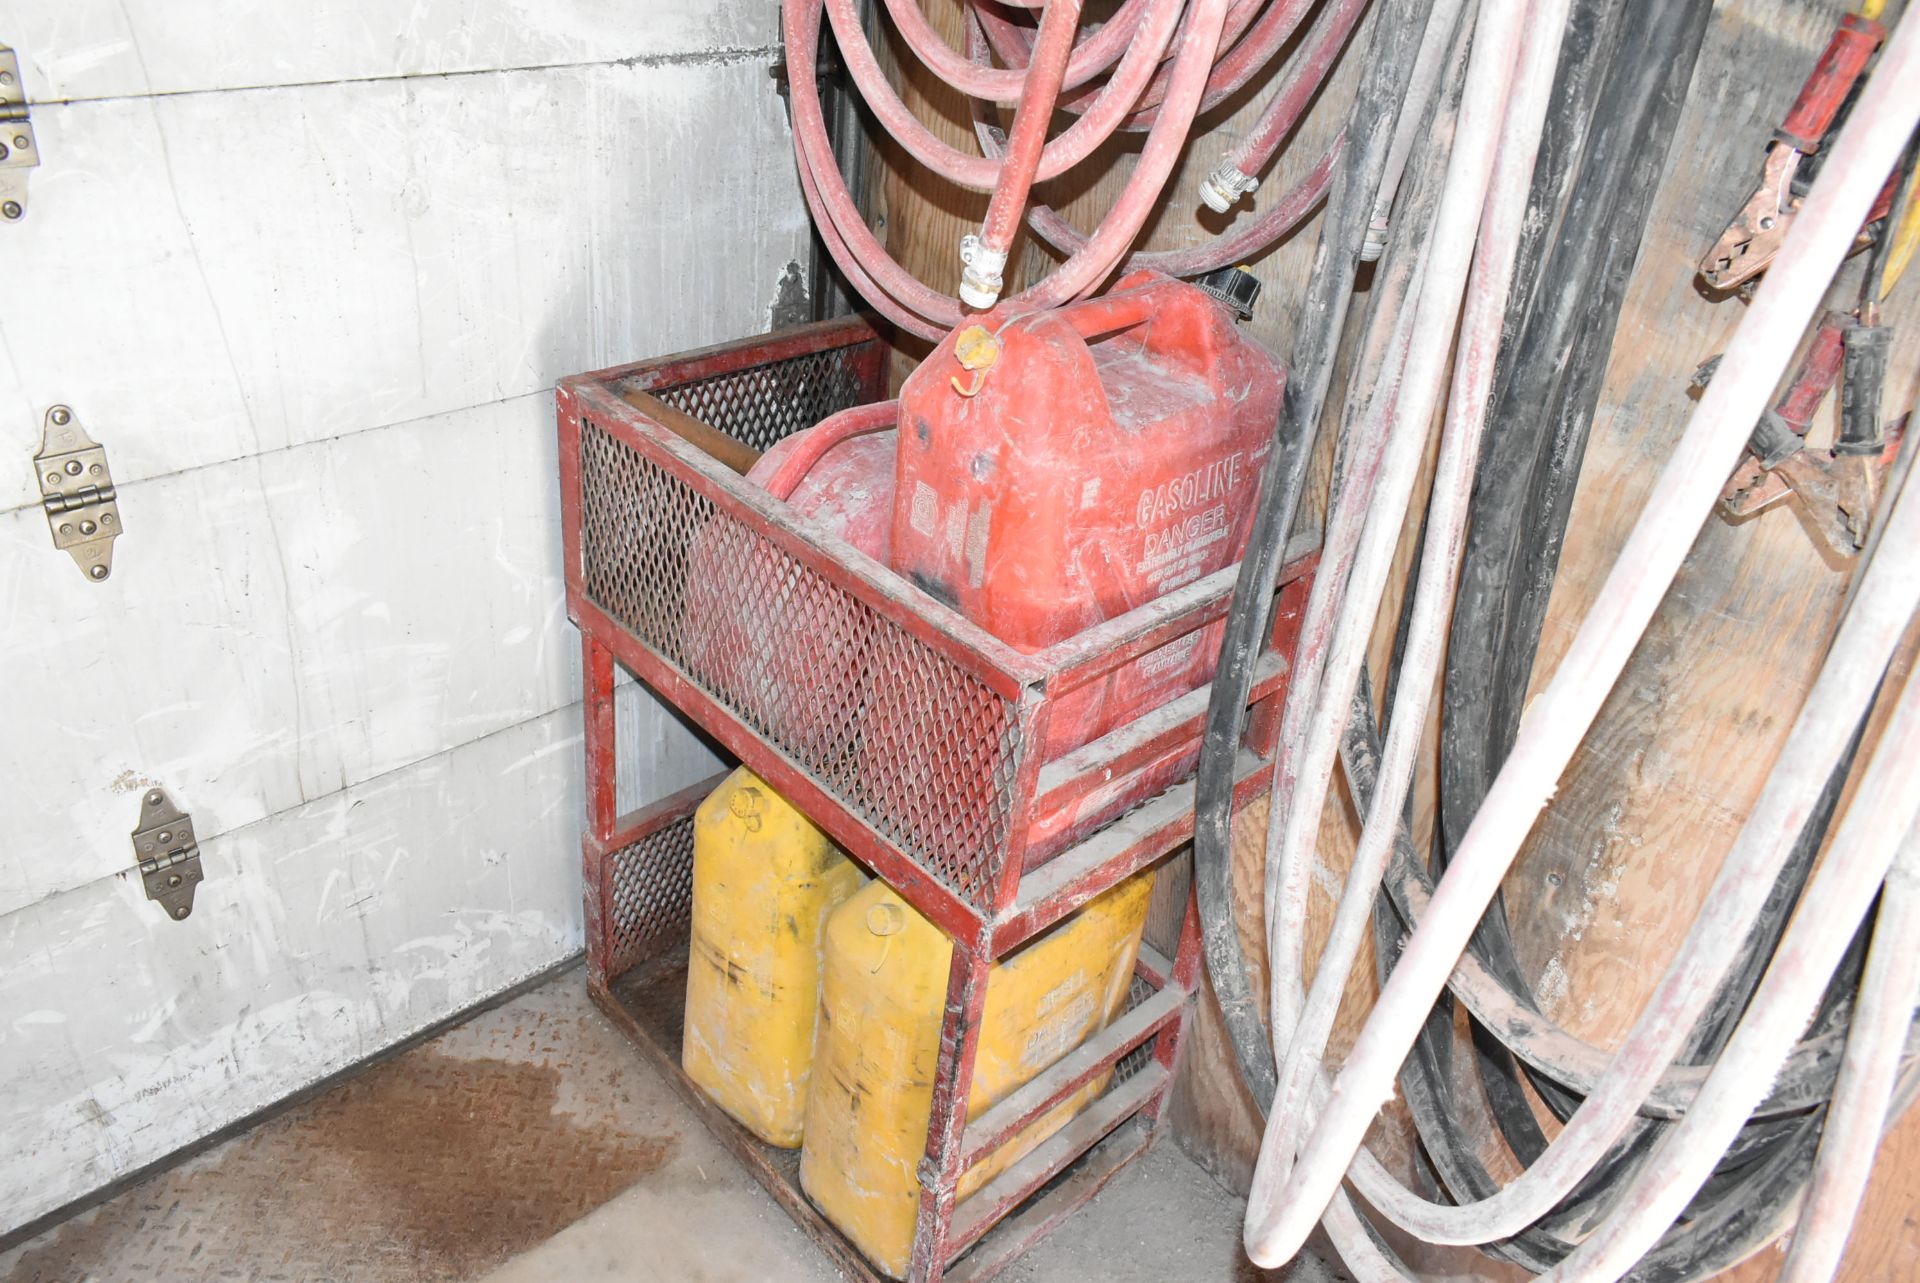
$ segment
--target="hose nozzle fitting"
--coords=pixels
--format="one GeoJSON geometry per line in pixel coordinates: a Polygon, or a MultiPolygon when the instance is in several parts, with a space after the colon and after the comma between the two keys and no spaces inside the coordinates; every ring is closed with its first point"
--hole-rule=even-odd
{"type": "Polygon", "coordinates": [[[1359,252],[1359,261],[1364,262],[1376,262],[1383,256],[1390,238],[1390,225],[1386,218],[1375,218],[1368,227],[1359,252]]]}
{"type": "Polygon", "coordinates": [[[1230,161],[1224,161],[1199,184],[1199,198],[1208,208],[1218,213],[1227,213],[1243,195],[1256,191],[1260,181],[1245,174],[1230,161]]]}
{"type": "Polygon", "coordinates": [[[990,308],[997,302],[1003,286],[1003,274],[1007,259],[1007,252],[989,248],[978,235],[969,233],[961,238],[959,253],[963,268],[959,297],[967,306],[982,310],[990,308]]]}

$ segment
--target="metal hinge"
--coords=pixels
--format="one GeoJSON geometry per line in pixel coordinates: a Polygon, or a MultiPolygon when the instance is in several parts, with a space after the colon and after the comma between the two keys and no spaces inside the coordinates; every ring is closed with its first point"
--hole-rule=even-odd
{"type": "Polygon", "coordinates": [[[111,574],[112,542],[122,530],[116,503],[116,492],[108,470],[104,448],[89,438],[68,406],[56,405],[48,411],[44,423],[43,448],[33,461],[55,546],[67,550],[88,577],[99,582],[111,574]]]}
{"type": "Polygon", "coordinates": [[[40,164],[40,155],[30,116],[17,56],[12,48],[0,45],[0,221],[17,222],[23,219],[27,204],[27,170],[40,164]]]}
{"type": "Polygon", "coordinates": [[[178,809],[163,789],[151,788],[145,795],[139,824],[131,837],[147,897],[160,903],[174,920],[183,920],[191,914],[195,888],[203,879],[200,855],[190,816],[178,809]]]}

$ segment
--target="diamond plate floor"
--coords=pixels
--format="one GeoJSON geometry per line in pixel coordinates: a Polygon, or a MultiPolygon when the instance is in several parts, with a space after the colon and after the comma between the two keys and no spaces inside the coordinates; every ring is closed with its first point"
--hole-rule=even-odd
{"type": "Polygon", "coordinates": [[[106,1283],[282,1280],[297,1283],[465,1283],[544,1241],[638,1182],[662,1199],[652,1225],[662,1243],[632,1278],[835,1281],[839,1275],[808,1256],[813,1249],[592,1006],[577,968],[342,1085],[0,1255],[0,1279],[28,1283],[106,1283]],[[684,1242],[676,1231],[706,1219],[743,1230],[748,1252],[715,1258],[706,1244],[684,1242]]]}
{"type": "MultiPolygon", "coordinates": [[[[680,1283],[836,1283],[841,1277],[593,1007],[575,969],[0,1255],[0,1280],[21,1283],[468,1283],[680,1283]]],[[[1102,1195],[1004,1276],[1011,1283],[1065,1283],[1097,1277],[1115,1283],[1245,1283],[1264,1278],[1239,1252],[1240,1203],[1164,1143],[1120,1175],[1102,1195]]]]}

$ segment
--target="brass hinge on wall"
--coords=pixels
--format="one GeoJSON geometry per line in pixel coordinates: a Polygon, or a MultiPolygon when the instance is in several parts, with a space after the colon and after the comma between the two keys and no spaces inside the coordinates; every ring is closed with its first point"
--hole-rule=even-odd
{"type": "Polygon", "coordinates": [[[112,542],[122,529],[104,448],[87,436],[69,407],[58,404],[48,411],[44,423],[43,448],[33,461],[56,548],[67,550],[90,580],[102,581],[111,574],[112,542]]]}
{"type": "Polygon", "coordinates": [[[147,897],[160,903],[172,919],[181,920],[190,916],[196,885],[203,880],[200,855],[190,816],[177,808],[163,788],[151,788],[145,793],[138,827],[132,832],[132,841],[147,897]]]}
{"type": "Polygon", "coordinates": [[[12,48],[0,45],[0,221],[16,223],[24,218],[27,205],[27,170],[40,164],[38,144],[33,129],[17,56],[12,48]]]}

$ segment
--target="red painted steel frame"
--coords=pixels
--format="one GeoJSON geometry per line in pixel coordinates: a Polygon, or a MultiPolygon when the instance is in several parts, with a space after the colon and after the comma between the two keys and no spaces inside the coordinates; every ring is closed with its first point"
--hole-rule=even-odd
{"type": "Polygon", "coordinates": [[[593,634],[583,631],[583,707],[587,824],[583,839],[583,859],[586,867],[584,915],[590,983],[606,984],[608,955],[606,929],[607,894],[604,859],[615,824],[615,745],[613,656],[593,640],[593,634]]]}
{"type": "MultiPolygon", "coordinates": [[[[1063,1137],[1051,1166],[1034,1166],[1046,1146],[972,1197],[964,1235],[954,1237],[956,1189],[965,1169],[1134,1049],[1152,1041],[1151,1079],[1139,1079],[1097,1122],[1111,1132],[1136,1113],[1150,1129],[1158,1129],[1200,970],[1198,922],[1190,896],[1171,968],[1143,959],[1137,973],[1178,1001],[1142,1014],[1111,1037],[1043,1075],[970,1143],[966,1108],[992,961],[1129,875],[1166,857],[1192,834],[1192,785],[1172,789],[1022,877],[1023,859],[1041,806],[1081,794],[1200,729],[1190,709],[1163,710],[1115,733],[1118,750],[1057,763],[1044,798],[1038,752],[1052,703],[1062,694],[1223,617],[1233,583],[1229,569],[1033,656],[1018,652],[941,606],[850,546],[807,527],[787,509],[615,395],[615,385],[671,395],[674,389],[846,349],[870,400],[879,398],[884,351],[865,323],[847,319],[568,379],[559,388],[560,464],[569,613],[582,630],[588,815],[583,850],[590,986],[601,1001],[616,1004],[610,988],[634,959],[615,964],[616,860],[688,819],[711,780],[625,817],[616,813],[613,663],[625,665],[769,782],[955,941],[944,1013],[909,1280],[933,1283],[989,1228],[1100,1139],[1090,1131],[1063,1137]],[[1000,698],[1017,724],[1005,841],[989,855],[987,886],[967,894],[894,840],[724,702],[644,641],[589,594],[584,553],[583,434],[590,428],[613,439],[680,487],[1000,698]]],[[[1285,661],[1269,658],[1239,771],[1236,806],[1260,794],[1285,683],[1285,661]]],[[[1272,641],[1274,656],[1291,655],[1313,560],[1309,554],[1284,570],[1272,641]]],[[[620,510],[642,540],[646,512],[620,510]]],[[[628,887],[628,903],[651,900],[628,887]]],[[[966,759],[992,770],[989,756],[966,759]]],[[[1085,1183],[1088,1198],[1104,1177],[1085,1183]]]]}
{"type": "Polygon", "coordinates": [[[947,1265],[947,1242],[961,1170],[962,1145],[981,1020],[984,1012],[991,958],[985,950],[957,947],[953,951],[925,1155],[917,1171],[921,1193],[908,1279],[938,1279],[947,1265]]]}
{"type": "MultiPolygon", "coordinates": [[[[984,1113],[963,1123],[956,1162],[960,1173],[1144,1043],[1153,1042],[1151,1065],[1127,1081],[1127,1094],[1111,1090],[1096,1105],[1131,1095],[1126,1109],[1105,1119],[1100,1142],[1086,1159],[1034,1166],[1031,1154],[1013,1169],[1022,1175],[1010,1190],[993,1183],[962,1204],[934,1200],[948,1240],[944,1252],[925,1251],[926,1262],[946,1261],[909,1279],[988,1279],[1042,1238],[1149,1145],[1157,1131],[1179,1038],[1200,972],[1198,933],[1189,921],[1172,961],[1143,944],[1134,974],[1155,990],[1053,1067],[984,1113]],[[1072,1165],[1072,1175],[1036,1199],[1026,1195],[1072,1165]],[[953,1233],[962,1211],[968,1228],[953,1233]]],[[[706,1100],[681,1070],[678,1037],[659,1028],[659,1008],[681,999],[685,950],[688,926],[682,919],[675,939],[612,969],[600,965],[588,974],[590,994],[684,1094],[704,1121],[851,1278],[882,1283],[850,1244],[817,1213],[793,1181],[793,1165],[767,1161],[770,1151],[706,1100]]],[[[595,876],[597,854],[613,857],[680,835],[685,852],[694,811],[721,779],[717,776],[617,819],[608,844],[588,834],[588,901],[611,914],[616,906],[611,876],[595,876]]],[[[957,1081],[963,1056],[973,1058],[969,1030],[977,1028],[977,1001],[950,1004],[942,1048],[950,1102],[965,1099],[957,1081]],[[973,1012],[971,1020],[955,1020],[953,1011],[973,1012]]],[[[977,967],[956,950],[955,983],[969,984],[977,967]]],[[[691,880],[691,854],[677,868],[681,881],[691,880]]],[[[946,1133],[929,1127],[929,1148],[946,1133]]],[[[942,1168],[928,1156],[921,1174],[942,1168]]]]}
{"type": "MultiPolygon", "coordinates": [[[[934,1281],[956,1270],[970,1280],[989,1278],[1102,1187],[1118,1167],[1143,1151],[1161,1126],[1173,1068],[1199,979],[1200,953],[1196,912],[1190,894],[1175,956],[1171,961],[1143,943],[1134,973],[1155,991],[1033,1081],[973,1119],[964,1116],[988,970],[984,953],[956,948],[941,1039],[935,1106],[929,1121],[928,1150],[917,1173],[924,1189],[915,1269],[908,1279],[934,1281]],[[952,1197],[960,1174],[1134,1050],[1151,1041],[1151,1064],[1127,1084],[1136,1099],[1106,1120],[1102,1135],[1114,1135],[1115,1152],[1087,1160],[1086,1179],[1076,1176],[1028,1208],[1029,1194],[1072,1162],[1034,1166],[1032,1154],[1011,1170],[1022,1177],[996,1195],[999,1181],[978,1191],[962,1206],[952,1197]],[[1116,1134],[1130,1116],[1140,1119],[1139,1139],[1122,1142],[1116,1134]],[[964,1236],[952,1234],[957,1209],[967,1213],[964,1236]],[[1004,1236],[994,1229],[1018,1208],[1004,1236]]],[[[648,976],[660,955],[685,951],[687,925],[682,921],[675,940],[611,971],[604,964],[612,924],[593,916],[588,944],[601,963],[590,970],[589,990],[620,1027],[642,1045],[696,1106],[705,1101],[679,1068],[677,1040],[663,1042],[632,1005],[628,975],[648,976]]],[[[616,820],[606,841],[588,833],[583,844],[588,902],[614,906],[612,859],[678,829],[689,833],[693,812],[722,778],[716,776],[616,820]]],[[[764,1146],[711,1106],[696,1111],[844,1268],[854,1262],[854,1277],[880,1282],[849,1244],[805,1204],[804,1195],[763,1158],[764,1146]]],[[[690,855],[677,871],[683,881],[691,878],[690,855]]],[[[1160,843],[1155,859],[1171,854],[1172,843],[1160,843]]],[[[675,983],[665,1001],[677,1001],[681,988],[675,983]]],[[[1083,1137],[1074,1155],[1096,1142],[1083,1137]]],[[[1121,1096],[1111,1087],[1101,1103],[1121,1096]]],[[[684,967],[668,967],[677,982],[684,967]]]]}
{"type": "MultiPolygon", "coordinates": [[[[895,625],[1017,707],[1021,745],[1040,743],[1051,698],[1221,617],[1232,576],[1211,576],[1207,596],[1170,595],[1187,609],[1171,617],[1158,601],[1034,656],[1020,654],[914,589],[848,545],[807,528],[784,506],[602,389],[571,379],[560,391],[562,485],[569,550],[580,546],[580,418],[590,416],[596,428],[662,466],[702,499],[753,527],[768,542],[872,612],[895,625]],[[1106,651],[1093,649],[1088,639],[1111,644],[1106,651]]],[[[571,555],[567,567],[570,613],[580,627],[784,792],[840,842],[890,882],[927,900],[927,915],[955,938],[973,938],[1014,906],[1041,764],[1032,752],[1019,755],[1008,839],[993,861],[993,893],[985,906],[970,903],[826,790],[734,713],[649,648],[586,594],[582,561],[571,555]]],[[[1286,568],[1294,584],[1308,571],[1309,557],[1286,568]]]]}

